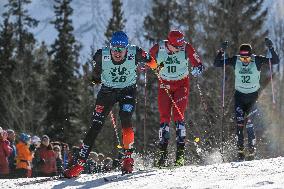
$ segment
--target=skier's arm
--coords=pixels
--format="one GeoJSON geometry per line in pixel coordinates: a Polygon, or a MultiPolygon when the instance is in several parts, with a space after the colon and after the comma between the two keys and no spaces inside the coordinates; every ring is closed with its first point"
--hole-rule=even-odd
{"type": "Polygon", "coordinates": [[[157,68],[157,63],[155,59],[148,53],[142,49],[138,47],[136,47],[136,63],[139,64],[145,64],[149,67],[154,70],[155,69],[157,68]]]}
{"type": "Polygon", "coordinates": [[[101,79],[102,67],[102,49],[99,49],[95,54],[93,57],[93,67],[94,65],[92,80],[93,83],[97,84],[101,83],[101,79]]]}
{"type": "Polygon", "coordinates": [[[185,57],[191,65],[191,74],[195,77],[196,77],[202,73],[204,69],[204,67],[201,60],[199,56],[196,52],[194,48],[188,43],[186,43],[185,48],[185,53],[186,57],[185,57]]]}
{"type": "MultiPolygon", "coordinates": [[[[261,56],[256,56],[256,64],[259,71],[260,69],[263,64],[268,64],[269,62],[269,58],[259,55],[261,56]]],[[[278,64],[279,62],[279,57],[275,51],[274,48],[271,48],[270,50],[272,57],[270,58],[271,64],[278,64]]]]}
{"type": "Polygon", "coordinates": [[[201,65],[202,64],[201,60],[199,56],[196,52],[194,48],[188,43],[187,43],[185,47],[186,58],[187,58],[189,62],[192,66],[193,67],[197,67],[201,65]]]}
{"type": "MultiPolygon", "coordinates": [[[[214,64],[215,67],[223,67],[224,65],[223,51],[219,50],[217,56],[215,57],[214,64]]],[[[236,57],[235,56],[231,58],[229,57],[225,59],[225,63],[226,65],[230,65],[234,66],[236,61],[236,57]]]]}

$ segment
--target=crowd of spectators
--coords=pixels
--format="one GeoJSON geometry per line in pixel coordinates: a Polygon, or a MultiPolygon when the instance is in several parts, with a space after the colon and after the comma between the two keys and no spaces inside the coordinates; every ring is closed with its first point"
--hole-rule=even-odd
{"type": "MultiPolygon", "coordinates": [[[[31,136],[26,133],[20,133],[18,136],[12,129],[4,130],[0,126],[0,179],[32,177],[48,177],[62,175],[64,170],[68,168],[77,160],[79,150],[79,146],[73,146],[70,150],[68,144],[62,142],[50,141],[50,137],[46,135],[40,136],[31,136]]],[[[83,173],[88,174],[107,172],[120,169],[120,160],[106,157],[101,153],[97,153],[92,151],[85,165],[85,169],[83,173]]]]}

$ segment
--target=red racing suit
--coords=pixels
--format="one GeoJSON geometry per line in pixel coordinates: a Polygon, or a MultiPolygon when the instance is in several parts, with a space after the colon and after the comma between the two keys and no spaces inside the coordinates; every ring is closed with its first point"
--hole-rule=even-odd
{"type": "Polygon", "coordinates": [[[180,54],[178,58],[175,57],[175,53],[171,52],[168,48],[167,44],[167,40],[154,45],[150,50],[150,55],[157,60],[158,65],[161,65],[161,61],[159,58],[160,53],[158,52],[163,48],[160,46],[164,44],[164,50],[167,56],[163,55],[164,65],[165,66],[161,69],[165,69],[164,73],[164,77],[160,74],[159,80],[158,95],[158,105],[160,116],[160,123],[169,123],[171,118],[171,110],[173,113],[173,118],[175,122],[180,121],[184,121],[184,112],[185,112],[188,100],[188,96],[190,87],[189,82],[189,67],[196,67],[202,64],[202,63],[198,55],[190,43],[185,43],[183,47],[177,53],[183,53],[181,57],[181,54],[180,54]],[[184,68],[188,70],[180,76],[172,79],[168,79],[165,74],[169,71],[169,72],[180,71],[176,69],[172,69],[174,64],[178,64],[184,68]],[[172,100],[175,102],[178,108],[175,107],[172,100]],[[166,92],[165,88],[167,88],[170,95],[166,92]]]}

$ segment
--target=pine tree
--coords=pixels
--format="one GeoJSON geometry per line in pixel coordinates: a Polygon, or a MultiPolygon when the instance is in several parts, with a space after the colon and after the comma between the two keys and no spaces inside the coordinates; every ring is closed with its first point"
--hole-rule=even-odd
{"type": "Polygon", "coordinates": [[[1,87],[0,94],[0,108],[1,106],[0,113],[0,125],[5,126],[11,126],[13,121],[9,118],[12,118],[8,115],[11,114],[11,109],[8,107],[11,107],[11,104],[9,104],[9,96],[13,87],[13,81],[12,74],[15,68],[15,62],[13,58],[13,54],[15,46],[15,44],[13,41],[13,27],[11,23],[9,23],[9,17],[5,17],[4,22],[3,20],[3,25],[1,25],[0,37],[0,89],[1,87]]]}
{"type": "Polygon", "coordinates": [[[20,58],[26,53],[25,50],[28,50],[27,46],[34,44],[35,40],[33,34],[29,32],[28,31],[29,28],[33,28],[37,27],[38,23],[38,21],[30,16],[27,10],[23,8],[32,2],[30,1],[32,0],[8,0],[8,3],[3,7],[8,8],[8,11],[2,15],[7,16],[13,17],[15,18],[15,22],[13,22],[16,42],[17,44],[17,54],[20,58]]]}
{"type": "Polygon", "coordinates": [[[110,39],[114,31],[120,31],[124,30],[126,20],[127,19],[123,18],[122,3],[120,0],[112,0],[112,16],[109,21],[108,24],[107,29],[105,33],[106,39],[107,37],[106,44],[108,45],[110,39]]]}
{"type": "Polygon", "coordinates": [[[267,14],[267,9],[262,10],[264,0],[250,1],[243,0],[239,1],[229,0],[218,0],[218,1],[209,3],[208,8],[212,11],[202,18],[206,18],[204,26],[205,32],[206,30],[206,35],[204,39],[206,51],[206,61],[208,57],[211,63],[214,57],[216,48],[219,48],[220,43],[225,40],[229,40],[230,44],[229,53],[233,53],[238,52],[239,46],[243,43],[248,43],[252,44],[255,53],[259,54],[263,52],[263,42],[264,38],[267,34],[267,30],[262,30],[264,22],[266,18],[267,14]]]}
{"type": "Polygon", "coordinates": [[[32,2],[29,0],[9,0],[7,4],[4,6],[7,10],[3,15],[6,19],[9,18],[11,26],[13,29],[13,34],[11,44],[15,44],[15,50],[13,50],[14,55],[13,59],[15,62],[15,67],[13,68],[13,72],[11,76],[13,81],[13,85],[11,88],[8,101],[6,102],[10,104],[9,111],[9,119],[14,122],[8,126],[17,130],[30,131],[32,126],[34,125],[33,113],[34,109],[34,95],[33,86],[35,81],[31,75],[33,72],[33,65],[34,61],[33,54],[34,46],[36,41],[33,35],[29,30],[30,28],[34,28],[38,25],[38,21],[29,16],[26,6],[32,2]]]}
{"type": "Polygon", "coordinates": [[[177,18],[178,11],[176,11],[178,6],[177,2],[173,0],[165,0],[167,1],[161,0],[153,0],[152,15],[149,15],[145,17],[144,24],[145,29],[147,34],[145,35],[146,39],[150,41],[152,43],[166,38],[168,33],[173,25],[173,23],[177,18]]]}
{"type": "Polygon", "coordinates": [[[79,117],[80,108],[79,83],[78,75],[79,77],[79,69],[78,59],[79,47],[73,34],[73,29],[71,17],[73,12],[71,5],[70,7],[71,0],[54,0],[55,19],[52,23],[58,32],[58,35],[52,47],[51,53],[53,54],[52,63],[51,74],[48,80],[49,95],[47,103],[46,131],[52,138],[71,143],[78,142],[80,134],[80,129],[82,129],[81,121],[79,117]]]}

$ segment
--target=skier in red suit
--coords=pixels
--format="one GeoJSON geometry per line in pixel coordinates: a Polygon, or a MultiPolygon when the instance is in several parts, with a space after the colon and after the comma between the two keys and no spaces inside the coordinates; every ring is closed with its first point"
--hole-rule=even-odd
{"type": "Polygon", "coordinates": [[[169,125],[171,117],[171,113],[172,111],[176,129],[176,136],[177,148],[175,165],[180,166],[184,165],[185,159],[184,155],[185,153],[185,141],[186,133],[184,115],[188,99],[189,89],[189,79],[190,67],[192,75],[196,77],[201,74],[204,69],[204,67],[197,53],[190,43],[185,41],[183,33],[177,30],[174,30],[169,32],[167,40],[163,40],[153,46],[150,50],[150,55],[155,58],[159,67],[163,67],[158,74],[159,81],[158,92],[158,104],[160,115],[159,144],[158,160],[154,163],[159,167],[167,166],[167,157],[168,155],[167,148],[169,140],[169,125]]]}

